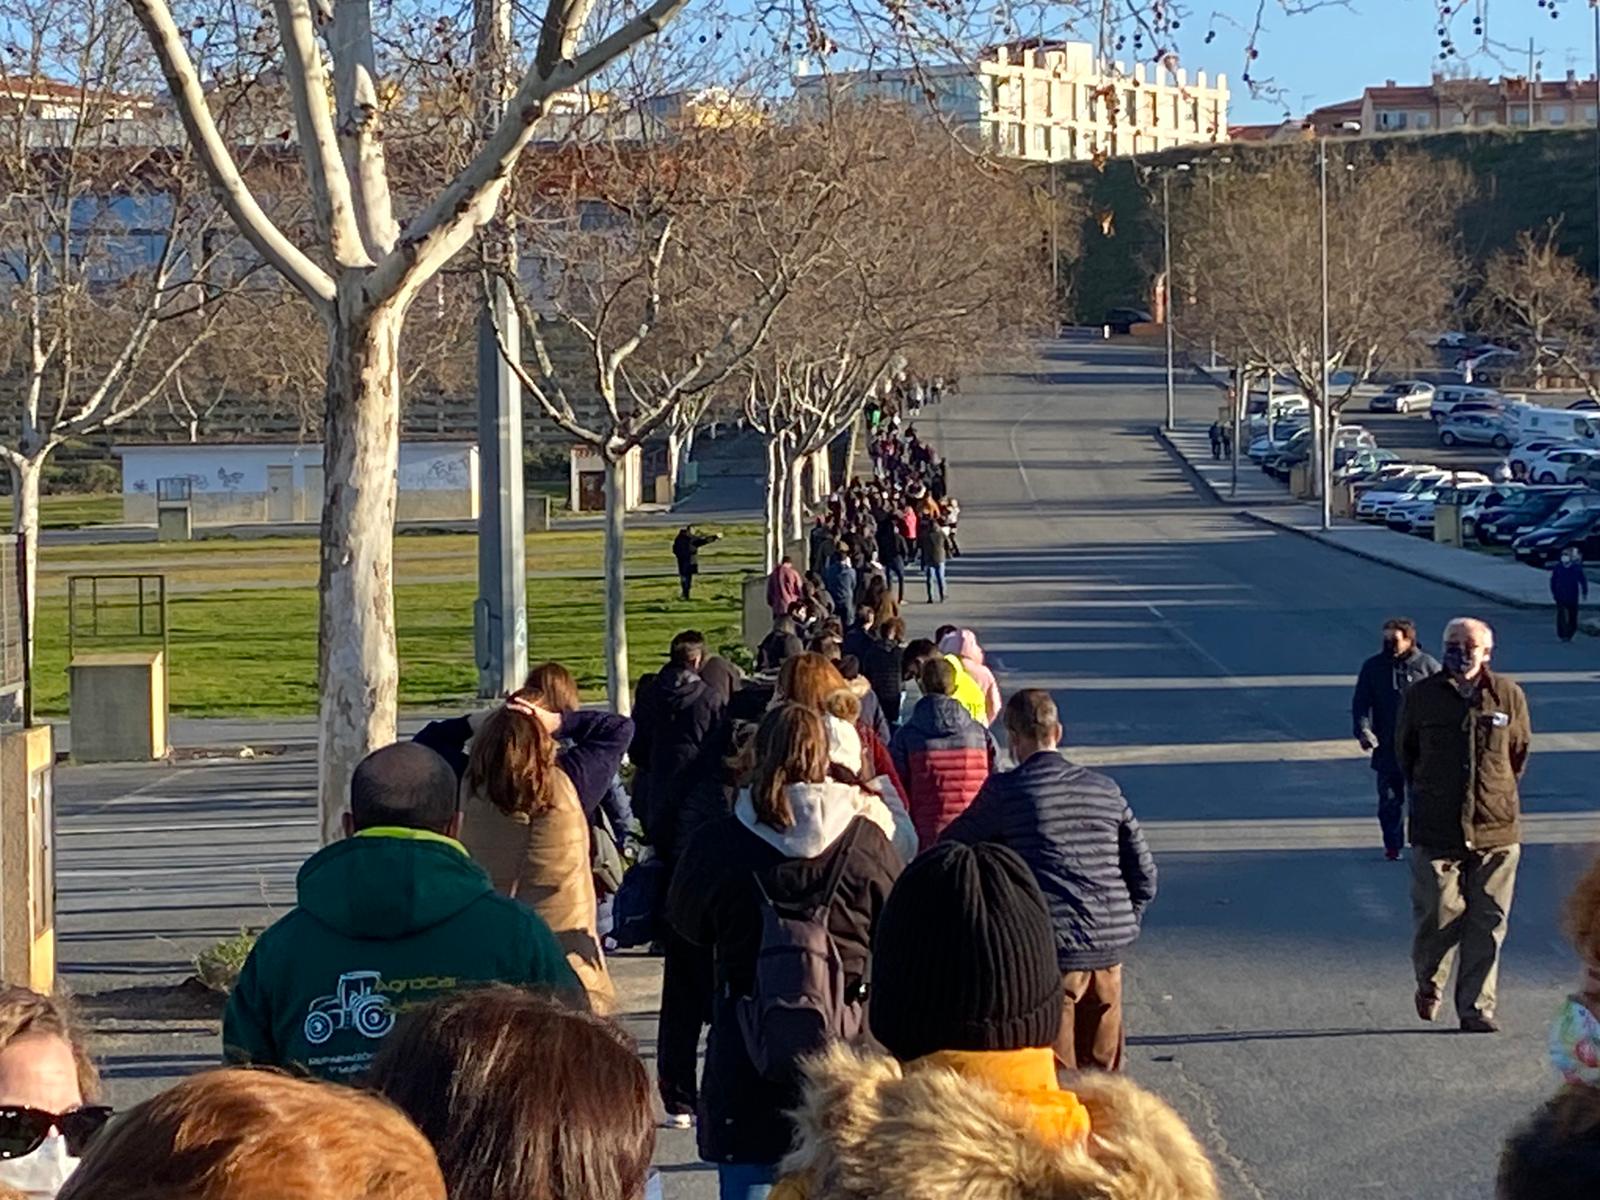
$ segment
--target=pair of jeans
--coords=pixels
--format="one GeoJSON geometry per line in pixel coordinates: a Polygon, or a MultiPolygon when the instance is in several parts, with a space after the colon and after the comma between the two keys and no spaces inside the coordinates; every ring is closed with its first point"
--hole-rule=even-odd
{"type": "Polygon", "coordinates": [[[691,573],[686,573],[680,572],[680,581],[683,599],[688,601],[691,597],[691,592],[694,575],[691,573]]]}
{"type": "Polygon", "coordinates": [[[885,582],[895,582],[897,590],[897,600],[903,602],[905,586],[905,570],[903,561],[897,559],[884,563],[885,582]]]}
{"type": "Polygon", "coordinates": [[[1386,852],[1399,852],[1404,845],[1403,824],[1405,789],[1404,776],[1398,772],[1391,772],[1379,770],[1377,776],[1378,816],[1386,852]]]}
{"type": "Polygon", "coordinates": [[[777,1165],[759,1164],[718,1164],[719,1200],[766,1200],[777,1178],[777,1165]]]}
{"type": "Polygon", "coordinates": [[[945,563],[941,562],[924,561],[924,573],[928,602],[934,602],[934,586],[936,581],[938,586],[938,601],[943,602],[946,598],[947,591],[946,586],[945,563]]]}
{"type": "Polygon", "coordinates": [[[1563,641],[1572,641],[1577,631],[1579,620],[1579,606],[1575,604],[1558,604],[1556,606],[1556,627],[1558,638],[1563,641]]]}

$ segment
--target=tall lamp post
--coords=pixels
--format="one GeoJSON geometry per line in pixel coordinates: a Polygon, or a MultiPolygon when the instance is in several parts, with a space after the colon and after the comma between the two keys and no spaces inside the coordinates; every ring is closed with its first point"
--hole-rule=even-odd
{"type": "MultiPolygon", "coordinates": [[[[1320,402],[1321,416],[1320,427],[1313,431],[1316,470],[1321,492],[1321,525],[1324,530],[1331,528],[1332,518],[1331,500],[1332,416],[1329,388],[1330,370],[1328,234],[1327,179],[1327,140],[1325,136],[1319,140],[1319,181],[1321,292],[1320,402]]],[[[1318,424],[1318,415],[1315,410],[1312,415],[1314,424],[1318,424]]]]}
{"type": "Polygon", "coordinates": [[[1174,316],[1175,312],[1171,246],[1170,197],[1170,178],[1173,170],[1187,172],[1190,168],[1186,162],[1162,172],[1163,231],[1163,321],[1166,357],[1165,370],[1165,395],[1166,411],[1164,429],[1170,433],[1175,428],[1175,389],[1174,316]]]}

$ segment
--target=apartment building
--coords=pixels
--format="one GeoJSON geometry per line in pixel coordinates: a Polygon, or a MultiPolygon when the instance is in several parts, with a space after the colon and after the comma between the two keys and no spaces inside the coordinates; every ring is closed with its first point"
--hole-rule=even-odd
{"type": "Polygon", "coordinates": [[[1495,79],[1435,76],[1428,85],[1400,85],[1394,80],[1365,89],[1361,98],[1313,110],[1301,124],[1313,134],[1323,136],[1424,133],[1488,127],[1553,128],[1594,125],[1597,118],[1597,80],[1580,78],[1571,70],[1560,80],[1506,76],[1495,79]]]}
{"type": "Polygon", "coordinates": [[[1192,78],[1184,68],[1102,62],[1089,43],[1024,43],[992,47],[974,63],[932,67],[796,75],[795,84],[799,103],[827,95],[930,106],[1005,156],[1041,161],[1089,160],[1100,154],[1113,156],[1155,152],[1189,144],[1227,141],[1228,90],[1226,77],[1197,72],[1192,78]]]}

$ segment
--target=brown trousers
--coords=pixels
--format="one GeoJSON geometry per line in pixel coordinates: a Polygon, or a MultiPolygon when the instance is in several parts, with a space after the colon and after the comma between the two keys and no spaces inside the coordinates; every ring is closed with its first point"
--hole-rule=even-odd
{"type": "Polygon", "coordinates": [[[1412,957],[1419,992],[1441,998],[1452,967],[1459,959],[1454,1001],[1458,1016],[1494,1016],[1500,955],[1513,898],[1521,845],[1513,845],[1496,849],[1453,852],[1414,847],[1411,854],[1414,933],[1412,957]]]}
{"type": "Polygon", "coordinates": [[[1067,1069],[1092,1068],[1107,1071],[1120,1071],[1123,1067],[1125,1040],[1122,1012],[1122,968],[1120,964],[1105,969],[1065,972],[1063,976],[1065,998],[1061,1025],[1054,1049],[1057,1060],[1067,1069]]]}

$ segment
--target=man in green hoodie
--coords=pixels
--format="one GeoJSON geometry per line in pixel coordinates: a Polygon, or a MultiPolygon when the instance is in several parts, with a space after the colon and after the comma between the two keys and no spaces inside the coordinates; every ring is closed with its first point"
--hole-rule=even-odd
{"type": "Polygon", "coordinates": [[[289,1068],[343,1083],[362,1075],[400,1014],[444,995],[493,982],[561,991],[581,1007],[584,995],[551,931],[535,913],[494,890],[487,875],[456,839],[460,824],[456,778],[447,762],[431,749],[407,741],[381,749],[366,757],[353,775],[345,840],[323,847],[304,864],[297,876],[298,906],[264,932],[251,952],[228,1002],[222,1031],[226,1061],[289,1068]]]}

